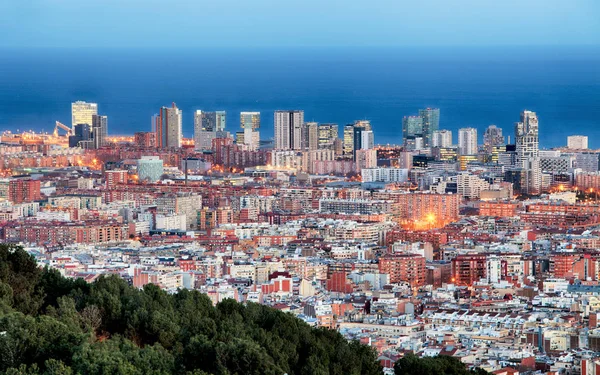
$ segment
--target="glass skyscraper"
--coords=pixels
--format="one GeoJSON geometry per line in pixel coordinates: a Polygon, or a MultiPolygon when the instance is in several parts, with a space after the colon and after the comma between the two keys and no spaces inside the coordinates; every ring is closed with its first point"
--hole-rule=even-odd
{"type": "Polygon", "coordinates": [[[439,129],[439,124],[440,112],[439,108],[428,108],[419,110],[419,115],[422,119],[422,136],[424,140],[424,147],[430,147],[432,143],[432,139],[433,133],[439,129]]]}
{"type": "Polygon", "coordinates": [[[88,103],[84,101],[77,101],[72,103],[72,127],[74,131],[75,125],[80,124],[86,124],[90,126],[92,125],[92,116],[98,114],[98,107],[97,103],[88,103]]]}

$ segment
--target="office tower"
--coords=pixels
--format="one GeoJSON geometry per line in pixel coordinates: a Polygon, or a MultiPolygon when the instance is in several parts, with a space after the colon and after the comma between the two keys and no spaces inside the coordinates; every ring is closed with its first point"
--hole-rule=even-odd
{"type": "Polygon", "coordinates": [[[352,124],[348,124],[344,126],[343,141],[343,153],[346,157],[350,157],[353,155],[354,145],[354,125],[352,124]]]}
{"type": "Polygon", "coordinates": [[[521,113],[521,121],[515,124],[516,158],[516,166],[522,169],[523,173],[523,184],[521,192],[528,194],[540,194],[542,181],[539,152],[539,136],[538,119],[536,113],[526,110],[521,113]]]}
{"type": "Polygon", "coordinates": [[[419,116],[405,116],[402,121],[403,143],[404,146],[409,149],[414,149],[415,138],[422,137],[423,131],[423,118],[419,116]]]}
{"type": "Polygon", "coordinates": [[[246,129],[257,130],[260,128],[260,112],[241,112],[240,115],[240,126],[242,129],[246,129]]]}
{"type": "Polygon", "coordinates": [[[279,110],[274,113],[275,150],[302,150],[302,139],[304,124],[304,111],[300,110],[279,110]]]}
{"type": "Polygon", "coordinates": [[[240,127],[242,128],[242,132],[238,133],[237,141],[236,143],[245,145],[248,149],[254,151],[259,148],[260,139],[260,135],[258,130],[260,127],[260,112],[240,112],[240,127]]]}
{"type": "Polygon", "coordinates": [[[502,129],[494,125],[490,125],[485,131],[483,139],[485,148],[487,152],[490,152],[494,146],[499,146],[504,144],[505,142],[503,134],[502,129]]]}
{"type": "Polygon", "coordinates": [[[333,149],[335,141],[338,137],[338,124],[320,124],[318,127],[318,149],[333,149]]]}
{"type": "Polygon", "coordinates": [[[345,125],[344,129],[343,148],[343,152],[346,157],[354,157],[355,151],[356,150],[360,149],[360,145],[363,139],[355,139],[355,129],[362,129],[357,131],[362,134],[362,130],[370,131],[372,130],[371,125],[369,120],[357,120],[353,124],[349,124],[345,125]]]}
{"type": "Polygon", "coordinates": [[[96,149],[106,145],[107,129],[107,116],[97,115],[92,115],[92,127],[93,147],[96,149]]]}
{"type": "Polygon", "coordinates": [[[244,145],[245,143],[244,137],[245,133],[244,131],[240,131],[235,133],[235,143],[239,145],[244,145]]]}
{"type": "Polygon", "coordinates": [[[89,124],[84,123],[82,124],[76,124],[74,128],[74,134],[69,137],[69,147],[80,147],[85,149],[89,149],[93,147],[91,127],[89,124]]]}
{"type": "Polygon", "coordinates": [[[76,124],[85,124],[92,125],[92,116],[97,115],[98,111],[98,107],[97,103],[88,103],[84,101],[77,101],[72,103],[72,125],[73,131],[76,124]]]}
{"type": "Polygon", "coordinates": [[[458,149],[460,155],[470,155],[477,154],[478,150],[477,145],[477,130],[474,128],[460,128],[458,135],[458,149]]]}
{"type": "Polygon", "coordinates": [[[600,168],[599,159],[600,154],[593,152],[579,152],[575,154],[575,167],[582,170],[584,172],[598,172],[600,168]]]}
{"type": "Polygon", "coordinates": [[[224,131],[226,126],[226,112],[222,111],[206,112],[207,111],[196,110],[194,114],[194,129],[195,133],[201,131],[224,131]]]}
{"type": "Polygon", "coordinates": [[[424,147],[432,147],[432,139],[433,133],[439,129],[439,122],[440,112],[439,108],[428,108],[419,110],[419,115],[422,119],[422,134],[424,141],[424,147]]]}
{"type": "Polygon", "coordinates": [[[357,120],[354,122],[354,126],[357,127],[363,128],[365,130],[372,130],[370,120],[357,120]]]}
{"type": "Polygon", "coordinates": [[[362,135],[364,128],[355,126],[353,128],[353,156],[355,161],[356,159],[356,152],[357,150],[361,150],[363,149],[362,144],[362,135]]]}
{"type": "Polygon", "coordinates": [[[143,156],[137,160],[137,168],[138,180],[141,181],[155,182],[161,179],[164,170],[163,165],[163,161],[157,156],[143,156]]]}
{"type": "Polygon", "coordinates": [[[439,130],[433,132],[432,137],[431,143],[431,147],[435,147],[446,148],[452,147],[452,132],[449,130],[439,130]]]}
{"type": "Polygon", "coordinates": [[[319,126],[317,122],[307,122],[304,127],[306,134],[306,145],[305,149],[312,150],[317,150],[319,145],[319,126]]]}
{"type": "Polygon", "coordinates": [[[575,135],[571,135],[573,136],[568,136],[567,141],[567,148],[570,149],[581,150],[588,149],[588,138],[587,136],[575,135]]]}
{"type": "Polygon", "coordinates": [[[362,139],[361,140],[361,149],[365,150],[366,149],[373,149],[374,147],[374,136],[373,131],[369,130],[363,130],[361,134],[362,139]]]}
{"type": "MultiPolygon", "coordinates": [[[[205,112],[197,109],[194,114],[194,140],[195,150],[200,151],[207,151],[212,149],[212,140],[218,138],[225,138],[230,136],[229,132],[225,132],[226,122],[226,111],[205,112]]],[[[248,137],[248,139],[255,139],[259,136],[258,135],[248,137]]],[[[240,136],[240,141],[242,140],[240,136]]]]}
{"type": "Polygon", "coordinates": [[[157,147],[162,148],[181,147],[182,135],[182,111],[176,107],[176,103],[172,103],[172,107],[162,107],[159,114],[152,116],[155,122],[154,127],[156,134],[157,147]]]}

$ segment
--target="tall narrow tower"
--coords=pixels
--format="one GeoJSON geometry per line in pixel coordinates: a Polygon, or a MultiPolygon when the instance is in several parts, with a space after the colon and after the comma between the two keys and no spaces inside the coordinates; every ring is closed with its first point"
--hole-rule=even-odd
{"type": "Polygon", "coordinates": [[[521,121],[515,124],[516,163],[519,168],[521,168],[525,176],[524,185],[521,192],[528,194],[539,194],[541,191],[542,181],[539,152],[539,131],[537,113],[525,110],[521,114],[521,121]]]}
{"type": "Polygon", "coordinates": [[[174,102],[171,107],[162,107],[159,114],[154,116],[153,118],[155,122],[154,127],[155,127],[157,147],[162,148],[181,147],[182,139],[182,111],[176,107],[174,102]]]}
{"type": "Polygon", "coordinates": [[[282,150],[302,150],[302,138],[304,123],[304,111],[300,110],[279,110],[275,112],[274,117],[275,149],[282,150]]]}

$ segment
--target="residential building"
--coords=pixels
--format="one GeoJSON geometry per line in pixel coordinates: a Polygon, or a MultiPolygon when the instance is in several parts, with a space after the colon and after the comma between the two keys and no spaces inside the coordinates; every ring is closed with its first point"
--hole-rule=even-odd
{"type": "Polygon", "coordinates": [[[459,129],[458,138],[458,151],[460,155],[472,155],[477,154],[478,150],[477,135],[477,129],[470,127],[472,128],[463,128],[459,129]]]}
{"type": "Polygon", "coordinates": [[[432,136],[431,147],[449,148],[452,147],[452,132],[449,130],[438,130],[433,132],[432,136]]]}
{"type": "Polygon", "coordinates": [[[515,124],[516,156],[516,167],[523,169],[524,185],[521,190],[522,193],[531,194],[540,194],[542,186],[542,181],[539,152],[539,136],[538,119],[536,113],[526,110],[521,113],[521,121],[515,124]]]}
{"type": "Polygon", "coordinates": [[[177,148],[181,147],[182,141],[182,111],[176,107],[176,103],[172,103],[172,107],[162,107],[159,113],[153,117],[154,121],[154,127],[156,135],[157,147],[160,148],[177,148]]]}
{"type": "Polygon", "coordinates": [[[275,139],[275,149],[280,150],[302,150],[302,139],[304,124],[304,111],[300,110],[279,110],[274,113],[275,139]]]}

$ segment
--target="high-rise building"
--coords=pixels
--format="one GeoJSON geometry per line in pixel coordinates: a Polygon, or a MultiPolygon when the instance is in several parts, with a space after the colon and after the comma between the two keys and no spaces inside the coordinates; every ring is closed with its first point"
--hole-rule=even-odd
{"type": "Polygon", "coordinates": [[[247,129],[258,130],[260,127],[260,112],[241,112],[240,115],[240,127],[243,129],[247,129]]]}
{"type": "Polygon", "coordinates": [[[486,130],[484,134],[483,140],[484,142],[484,146],[487,152],[490,152],[494,146],[502,146],[505,142],[503,134],[502,129],[494,125],[490,125],[486,130]]]}
{"type": "Polygon", "coordinates": [[[428,108],[419,110],[419,115],[422,119],[422,134],[424,141],[424,147],[432,147],[432,137],[434,133],[439,129],[439,122],[440,112],[439,108],[428,108]]]}
{"type": "Polygon", "coordinates": [[[521,190],[522,193],[531,194],[537,194],[541,193],[542,181],[539,151],[539,136],[538,119],[536,113],[528,110],[521,112],[521,121],[515,124],[516,158],[516,166],[523,170],[524,185],[521,190]]]}
{"type": "Polygon", "coordinates": [[[243,131],[243,138],[242,136],[243,143],[247,148],[249,150],[254,151],[258,150],[258,149],[260,145],[260,132],[251,128],[245,128],[243,131]]]}
{"type": "Polygon", "coordinates": [[[361,149],[361,145],[362,139],[356,139],[354,135],[362,134],[362,130],[368,131],[372,131],[371,125],[369,120],[358,120],[353,124],[347,124],[344,128],[343,152],[346,157],[355,157],[355,150],[361,149]]]}
{"type": "Polygon", "coordinates": [[[319,145],[319,126],[317,122],[307,122],[304,127],[306,134],[306,147],[302,147],[310,150],[317,150],[319,145]]]}
{"type": "Polygon", "coordinates": [[[107,116],[99,115],[92,115],[92,127],[91,132],[92,130],[93,145],[95,149],[99,148],[106,145],[107,131],[107,116]]]}
{"type": "Polygon", "coordinates": [[[458,135],[458,146],[459,154],[464,155],[472,155],[477,154],[478,150],[477,143],[477,129],[473,128],[460,128],[458,135]]]}
{"type": "Polygon", "coordinates": [[[362,135],[364,128],[354,126],[353,131],[353,153],[355,161],[356,159],[356,152],[357,150],[361,150],[363,149],[362,144],[362,135]]]}
{"type": "Polygon", "coordinates": [[[575,167],[582,170],[584,172],[596,172],[600,169],[599,158],[600,154],[593,152],[579,152],[575,154],[575,167]]]}
{"type": "Polygon", "coordinates": [[[588,138],[587,136],[577,135],[567,136],[567,148],[570,149],[581,150],[588,149],[588,138]]]}
{"type": "Polygon", "coordinates": [[[71,104],[72,112],[72,125],[73,131],[76,124],[85,124],[92,125],[92,116],[98,114],[98,107],[97,103],[88,103],[84,101],[76,101],[71,104]]]}
{"type": "Polygon", "coordinates": [[[83,123],[81,124],[76,124],[74,127],[74,134],[69,137],[69,147],[78,147],[86,149],[89,149],[93,147],[92,133],[90,124],[83,123]]]}
{"type": "Polygon", "coordinates": [[[207,111],[196,110],[194,118],[194,122],[195,130],[199,128],[204,131],[224,131],[226,126],[226,112],[222,111],[206,112],[207,111]]]}
{"type": "Polygon", "coordinates": [[[373,149],[374,147],[374,135],[372,130],[363,130],[361,136],[361,149],[365,150],[366,149],[373,149]]]}
{"type": "Polygon", "coordinates": [[[155,115],[153,118],[155,122],[154,125],[156,136],[157,147],[162,148],[181,147],[182,135],[182,111],[176,107],[174,102],[171,107],[162,107],[159,114],[155,115]]]}
{"type": "Polygon", "coordinates": [[[354,148],[354,125],[352,124],[348,124],[344,126],[343,141],[343,154],[347,157],[352,157],[354,148]]]}
{"type": "Polygon", "coordinates": [[[333,149],[335,141],[338,137],[338,124],[319,124],[318,129],[318,149],[333,149]]]}
{"type": "Polygon", "coordinates": [[[449,130],[438,130],[433,132],[431,143],[431,147],[436,147],[447,148],[452,147],[452,132],[449,130]]]}
{"type": "Polygon", "coordinates": [[[423,118],[419,116],[405,116],[402,121],[403,145],[408,149],[415,149],[415,138],[423,138],[423,118]]]}
{"type": "Polygon", "coordinates": [[[280,150],[302,150],[302,139],[304,124],[304,111],[300,110],[279,110],[275,112],[274,117],[275,149],[280,150]]]}

